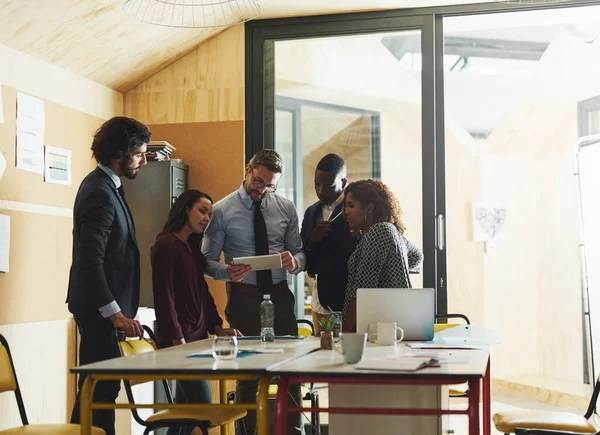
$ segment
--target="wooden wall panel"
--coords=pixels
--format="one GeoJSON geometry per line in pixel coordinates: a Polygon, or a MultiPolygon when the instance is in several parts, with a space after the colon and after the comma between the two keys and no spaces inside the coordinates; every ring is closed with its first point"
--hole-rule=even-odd
{"type": "Polygon", "coordinates": [[[124,103],[126,114],[148,124],[165,124],[199,122],[244,120],[244,25],[237,25],[212,38],[185,56],[135,87],[125,94],[124,103]]]}
{"type": "Polygon", "coordinates": [[[0,325],[55,320],[72,318],[65,303],[71,259],[72,239],[72,219],[65,217],[0,209],[0,214],[9,215],[11,220],[11,236],[10,273],[0,273],[0,287],[2,295],[2,303],[0,303],[0,325]]]}

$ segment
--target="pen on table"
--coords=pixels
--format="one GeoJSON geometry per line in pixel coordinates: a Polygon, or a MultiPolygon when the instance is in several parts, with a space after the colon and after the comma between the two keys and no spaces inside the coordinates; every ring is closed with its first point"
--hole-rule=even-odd
{"type": "Polygon", "coordinates": [[[329,222],[333,222],[336,219],[341,215],[342,215],[343,211],[340,211],[337,215],[329,220],[329,222]]]}

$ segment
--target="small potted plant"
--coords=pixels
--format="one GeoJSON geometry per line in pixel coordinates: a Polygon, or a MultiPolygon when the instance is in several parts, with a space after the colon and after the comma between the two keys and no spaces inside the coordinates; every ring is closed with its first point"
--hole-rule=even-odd
{"type": "Polygon", "coordinates": [[[336,325],[336,321],[331,316],[327,316],[322,318],[319,322],[322,329],[320,339],[321,348],[325,350],[333,350],[333,336],[332,332],[336,325]]]}

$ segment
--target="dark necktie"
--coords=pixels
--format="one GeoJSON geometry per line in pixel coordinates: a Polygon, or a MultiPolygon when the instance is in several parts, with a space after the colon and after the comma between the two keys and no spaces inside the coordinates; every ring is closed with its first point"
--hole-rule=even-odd
{"type": "MultiPolygon", "coordinates": [[[[261,209],[261,200],[257,201],[254,201],[254,221],[255,243],[255,255],[268,255],[269,253],[268,239],[266,225],[261,209]]],[[[257,285],[260,291],[264,293],[269,293],[272,286],[272,275],[271,270],[256,271],[257,285]]]]}
{"type": "Polygon", "coordinates": [[[131,223],[133,231],[135,231],[135,227],[132,215],[127,203],[125,196],[123,185],[120,185],[117,189],[118,192],[126,208],[128,216],[128,218],[131,223]]]}

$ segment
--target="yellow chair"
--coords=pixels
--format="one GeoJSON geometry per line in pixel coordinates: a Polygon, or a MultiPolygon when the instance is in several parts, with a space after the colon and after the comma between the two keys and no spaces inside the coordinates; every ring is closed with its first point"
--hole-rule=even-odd
{"type": "MultiPolygon", "coordinates": [[[[137,423],[145,427],[144,435],[156,429],[174,426],[195,426],[201,429],[204,435],[208,435],[208,429],[231,423],[243,417],[247,414],[246,410],[221,408],[213,409],[200,409],[196,410],[170,409],[157,412],[146,419],[141,418],[136,409],[132,409],[132,414],[137,423]]],[[[128,356],[156,351],[157,347],[156,340],[153,331],[148,327],[144,325],[143,328],[151,339],[138,339],[119,341],[119,345],[122,356],[128,356]]],[[[133,381],[125,380],[124,383],[128,399],[131,404],[135,403],[131,387],[149,381],[143,380],[139,380],[133,381]]],[[[174,402],[166,379],[161,381],[169,404],[174,402]]]]}
{"type": "MultiPolygon", "coordinates": [[[[436,323],[440,320],[457,319],[463,319],[467,325],[470,325],[470,321],[466,315],[460,314],[440,314],[435,316],[434,333],[436,333],[455,327],[460,326],[460,323],[436,323]]],[[[468,384],[463,384],[449,388],[449,396],[454,398],[467,397],[468,395],[468,384]]]]}
{"type": "Polygon", "coordinates": [[[600,391],[600,376],[595,385],[594,390],[587,410],[584,416],[569,412],[539,411],[510,411],[497,413],[493,415],[493,421],[497,430],[506,434],[514,433],[517,435],[556,435],[579,434],[600,434],[600,428],[593,424],[590,420],[593,416],[597,416],[595,409],[600,391]]]}
{"type": "Polygon", "coordinates": [[[297,322],[299,324],[298,329],[298,336],[314,336],[314,327],[313,323],[309,320],[303,319],[298,319],[297,322]],[[306,326],[300,326],[302,325],[308,325],[306,326]]]}
{"type": "MultiPolygon", "coordinates": [[[[10,391],[14,391],[22,423],[22,426],[5,430],[0,430],[0,434],[5,435],[27,434],[38,435],[78,435],[81,431],[80,425],[76,424],[50,424],[30,425],[26,413],[12,358],[7,340],[0,333],[0,393],[10,391]]],[[[96,427],[92,427],[92,435],[104,435],[105,431],[96,427]]]]}

